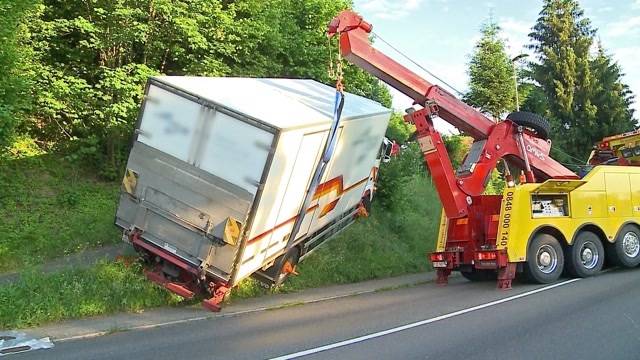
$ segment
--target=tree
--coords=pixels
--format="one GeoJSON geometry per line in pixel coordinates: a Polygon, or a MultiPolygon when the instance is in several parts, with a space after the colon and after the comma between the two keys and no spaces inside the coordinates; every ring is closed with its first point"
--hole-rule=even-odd
{"type": "MultiPolygon", "coordinates": [[[[112,178],[119,174],[126,158],[125,154],[147,78],[154,74],[220,76],[243,76],[312,78],[328,84],[334,84],[327,71],[330,58],[325,26],[335,14],[351,5],[349,1],[311,0],[304,1],[286,0],[69,0],[64,2],[45,1],[39,12],[32,14],[26,23],[31,34],[29,44],[39,62],[32,67],[36,84],[32,89],[33,109],[25,129],[43,143],[89,160],[99,166],[103,175],[112,178]]],[[[345,83],[348,91],[371,97],[387,106],[391,105],[390,93],[377,79],[352,66],[345,66],[345,83]]]]}
{"type": "Polygon", "coordinates": [[[548,111],[546,117],[550,120],[553,132],[552,137],[556,147],[560,147],[574,157],[584,158],[595,139],[588,135],[589,129],[597,126],[596,116],[597,108],[592,102],[592,93],[596,80],[590,68],[589,53],[595,31],[575,0],[545,0],[537,21],[530,36],[533,41],[531,48],[537,53],[538,63],[532,64],[533,78],[541,87],[547,99],[548,111]]]}
{"type": "Polygon", "coordinates": [[[470,90],[464,97],[464,101],[473,106],[479,107],[482,111],[491,114],[494,118],[498,119],[506,112],[514,108],[515,91],[513,81],[513,69],[510,59],[506,53],[504,40],[499,37],[500,27],[491,20],[481,28],[482,37],[476,45],[470,62],[468,71],[470,78],[469,86],[470,90]]]}
{"type": "Polygon", "coordinates": [[[0,79],[0,149],[9,144],[16,128],[19,124],[28,105],[25,96],[31,80],[28,70],[30,53],[29,48],[24,46],[24,42],[29,35],[23,22],[29,12],[34,10],[37,0],[5,0],[0,5],[0,67],[3,73],[0,79]]]}
{"type": "Polygon", "coordinates": [[[597,55],[591,62],[591,66],[594,76],[597,80],[593,93],[593,102],[597,108],[596,119],[598,126],[591,129],[591,137],[595,139],[600,139],[604,137],[633,130],[637,125],[633,118],[634,111],[631,107],[634,98],[628,86],[621,81],[622,75],[620,67],[606,53],[601,43],[598,43],[598,51],[597,55]]]}
{"type": "Polygon", "coordinates": [[[590,54],[596,32],[592,27],[576,0],[544,0],[543,8],[530,36],[533,41],[531,47],[538,56],[538,63],[531,64],[533,80],[540,86],[532,94],[531,101],[527,100],[527,106],[546,110],[545,116],[550,120],[553,132],[554,148],[563,150],[556,157],[565,161],[570,158],[585,159],[594,143],[605,136],[634,129],[633,112],[630,106],[633,99],[628,87],[622,83],[622,74],[620,69],[605,52],[601,44],[598,44],[598,52],[595,57],[590,54]],[[542,98],[546,98],[546,104],[543,103],[542,98]],[[570,156],[563,156],[565,151],[570,156]]]}

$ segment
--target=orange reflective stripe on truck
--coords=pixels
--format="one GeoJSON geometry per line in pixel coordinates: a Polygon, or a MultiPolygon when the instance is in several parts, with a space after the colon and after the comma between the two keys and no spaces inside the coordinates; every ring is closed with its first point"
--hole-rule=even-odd
{"type": "MultiPolygon", "coordinates": [[[[369,178],[367,177],[343,189],[343,176],[339,176],[319,185],[314,195],[313,199],[316,200],[330,193],[335,190],[337,195],[335,200],[326,205],[323,209],[320,216],[324,216],[334,209],[343,194],[365,183],[369,178]]],[[[296,220],[298,216],[296,215],[275,226],[275,227],[264,232],[248,240],[247,244],[250,244],[263,238],[278,229],[296,220]]],[[[316,204],[306,210],[307,214],[315,210],[320,205],[316,204]]]]}

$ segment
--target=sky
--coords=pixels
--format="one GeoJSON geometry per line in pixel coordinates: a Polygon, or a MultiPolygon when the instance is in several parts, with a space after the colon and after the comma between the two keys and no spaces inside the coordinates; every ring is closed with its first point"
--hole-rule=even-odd
{"type": "MultiPolygon", "coordinates": [[[[542,7],[542,0],[354,0],[354,7],[373,27],[373,32],[412,59],[460,91],[467,91],[467,66],[475,44],[480,37],[480,26],[492,16],[502,28],[502,37],[506,40],[508,53],[511,57],[531,51],[525,48],[529,41],[528,35],[535,22],[542,7]]],[[[623,81],[630,86],[637,99],[633,106],[636,110],[635,119],[640,119],[640,29],[640,0],[579,0],[580,5],[597,30],[597,36],[607,51],[621,67],[625,74],[623,81]]],[[[415,66],[380,41],[374,41],[375,47],[433,83],[444,85],[415,66]]],[[[411,106],[413,101],[393,89],[393,106],[400,111],[411,106]]]]}

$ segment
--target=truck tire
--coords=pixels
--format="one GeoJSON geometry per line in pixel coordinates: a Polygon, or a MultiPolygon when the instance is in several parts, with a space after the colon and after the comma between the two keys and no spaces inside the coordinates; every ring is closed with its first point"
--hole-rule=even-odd
{"type": "Polygon", "coordinates": [[[289,277],[290,273],[284,271],[286,266],[287,266],[287,262],[290,266],[294,267],[298,264],[299,258],[299,249],[296,247],[292,247],[287,253],[283,255],[285,259],[280,261],[276,260],[275,265],[281,264],[275,277],[274,285],[277,286],[281,285],[289,277]]]}
{"type": "Polygon", "coordinates": [[[566,264],[568,273],[573,276],[582,278],[596,275],[602,269],[604,262],[604,248],[598,235],[590,231],[581,231],[577,236],[572,246],[567,247],[567,260],[566,264]]]}
{"type": "Polygon", "coordinates": [[[490,270],[481,270],[473,269],[470,271],[460,271],[461,275],[466,279],[472,282],[478,282],[493,281],[497,279],[497,272],[490,270]]]}
{"type": "Polygon", "coordinates": [[[553,282],[557,280],[563,272],[564,264],[564,256],[562,247],[556,238],[550,234],[539,233],[533,239],[529,245],[527,255],[527,260],[524,266],[524,274],[527,280],[534,283],[544,284],[553,282]]]}
{"type": "Polygon", "coordinates": [[[534,113],[518,111],[519,112],[513,112],[508,115],[507,119],[512,121],[518,125],[531,129],[535,131],[539,138],[546,140],[549,138],[550,130],[550,125],[547,120],[540,116],[534,113]]]}
{"type": "Polygon", "coordinates": [[[369,193],[367,193],[362,199],[361,201],[363,206],[369,215],[371,213],[371,209],[372,205],[371,200],[369,193]]]}
{"type": "Polygon", "coordinates": [[[607,259],[615,265],[629,268],[637,266],[640,262],[640,231],[636,225],[628,224],[622,227],[618,235],[613,243],[607,243],[607,259]]]}

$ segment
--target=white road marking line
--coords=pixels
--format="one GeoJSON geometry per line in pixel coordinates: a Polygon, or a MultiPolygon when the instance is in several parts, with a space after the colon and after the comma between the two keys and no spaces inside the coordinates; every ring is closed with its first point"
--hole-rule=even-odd
{"type": "Polygon", "coordinates": [[[475,311],[494,306],[548,290],[575,282],[582,279],[576,278],[559,283],[554,284],[526,292],[487,303],[464,309],[436,317],[416,322],[374,333],[310,349],[290,354],[284,355],[270,359],[271,360],[284,360],[293,359],[353,344],[395,333],[454,317],[475,311]]]}

